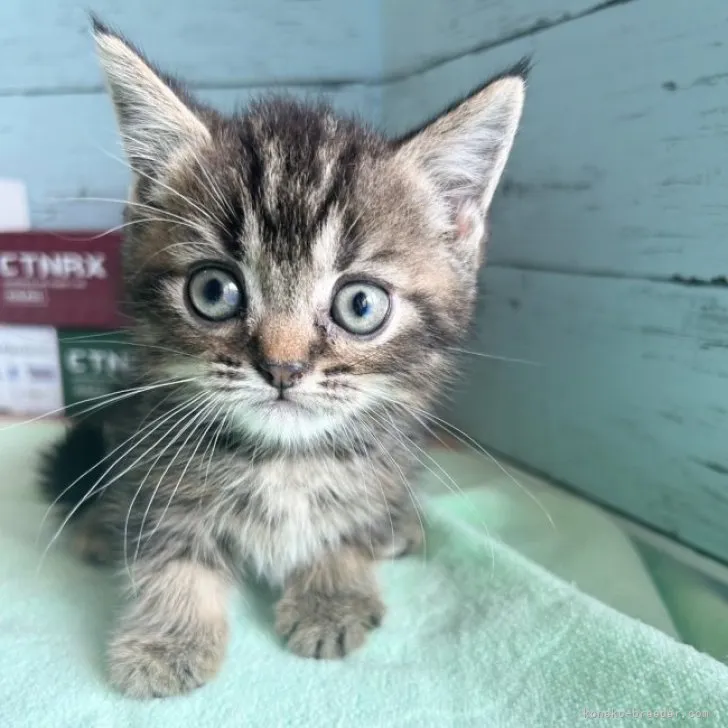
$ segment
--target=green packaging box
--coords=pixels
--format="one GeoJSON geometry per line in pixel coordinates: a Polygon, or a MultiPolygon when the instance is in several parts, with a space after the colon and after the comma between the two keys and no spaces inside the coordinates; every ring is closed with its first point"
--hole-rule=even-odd
{"type": "Polygon", "coordinates": [[[112,331],[65,330],[61,329],[58,333],[58,347],[63,395],[67,416],[81,415],[88,408],[101,403],[101,400],[85,402],[90,399],[100,397],[124,386],[122,379],[131,367],[131,348],[123,331],[112,331]]]}

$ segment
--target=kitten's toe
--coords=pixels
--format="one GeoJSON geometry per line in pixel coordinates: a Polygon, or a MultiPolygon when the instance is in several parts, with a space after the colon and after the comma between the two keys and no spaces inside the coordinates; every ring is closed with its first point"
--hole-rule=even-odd
{"type": "Polygon", "coordinates": [[[276,607],[276,629],[279,635],[286,640],[289,649],[301,656],[322,659],[333,659],[342,658],[363,644],[369,632],[380,624],[384,615],[384,606],[376,594],[350,592],[331,595],[309,593],[296,597],[284,596],[276,607]]]}
{"type": "Polygon", "coordinates": [[[224,646],[214,641],[195,640],[186,642],[167,636],[154,637],[130,634],[121,634],[112,641],[109,652],[109,670],[111,683],[122,693],[130,697],[145,699],[173,696],[186,693],[205,684],[217,674],[224,658],[224,646]]]}

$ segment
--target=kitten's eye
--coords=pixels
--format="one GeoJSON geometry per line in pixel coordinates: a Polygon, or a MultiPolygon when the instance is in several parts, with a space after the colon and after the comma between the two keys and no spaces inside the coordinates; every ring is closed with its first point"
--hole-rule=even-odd
{"type": "Polygon", "coordinates": [[[190,277],[188,281],[187,292],[190,304],[199,315],[206,319],[213,321],[224,321],[238,314],[243,304],[243,293],[237,280],[228,272],[221,268],[209,267],[196,270],[190,277]]]}
{"type": "Polygon", "coordinates": [[[334,321],[345,330],[356,335],[367,335],[375,332],[384,324],[390,309],[390,296],[385,290],[377,285],[361,282],[353,282],[343,286],[337,293],[332,303],[331,314],[334,321]]]}

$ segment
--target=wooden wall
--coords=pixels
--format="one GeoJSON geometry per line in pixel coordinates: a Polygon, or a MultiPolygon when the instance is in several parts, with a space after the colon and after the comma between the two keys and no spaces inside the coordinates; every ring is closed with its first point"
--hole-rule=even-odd
{"type": "MultiPolygon", "coordinates": [[[[493,238],[472,350],[533,360],[539,367],[472,357],[447,417],[482,442],[592,497],[704,551],[728,559],[728,10],[725,0],[375,0],[353,3],[330,0],[217,0],[177,3],[160,0],[95,0],[93,9],[136,41],[159,64],[188,78],[200,96],[228,108],[265,88],[289,89],[298,94],[327,94],[339,108],[356,111],[392,131],[407,129],[490,75],[531,52],[535,61],[523,127],[493,212],[493,238]]],[[[124,197],[127,177],[116,138],[109,103],[103,96],[83,4],[78,0],[6,0],[0,4],[0,176],[20,177],[29,184],[33,222],[38,227],[112,226],[118,219],[119,205],[68,201],[78,197],[124,197]]]]}
{"type": "MultiPolygon", "coordinates": [[[[425,70],[405,78],[396,77],[383,88],[384,117],[392,130],[403,130],[434,112],[451,99],[527,53],[534,57],[524,123],[493,210],[493,236],[474,341],[469,347],[475,351],[536,361],[539,367],[467,356],[467,373],[446,416],[480,441],[681,541],[728,560],[728,6],[724,0],[624,0],[616,2],[456,2],[464,12],[446,43],[442,38],[436,52],[453,56],[433,63],[423,48],[412,52],[425,70]],[[489,29],[478,46],[474,28],[489,29]]],[[[426,17],[416,21],[429,29],[426,17]]]]}
{"type": "Polygon", "coordinates": [[[374,81],[381,76],[380,21],[378,2],[346,3],[339,0],[181,0],[177,3],[166,0],[3,0],[0,4],[0,176],[21,178],[28,185],[33,226],[46,228],[107,227],[117,223],[121,206],[87,200],[94,197],[124,198],[128,184],[109,102],[105,95],[89,29],[88,8],[129,37],[161,67],[189,81],[192,89],[203,99],[229,110],[256,94],[273,89],[308,96],[326,95],[340,109],[357,112],[372,122],[380,122],[379,88],[374,81]]]}

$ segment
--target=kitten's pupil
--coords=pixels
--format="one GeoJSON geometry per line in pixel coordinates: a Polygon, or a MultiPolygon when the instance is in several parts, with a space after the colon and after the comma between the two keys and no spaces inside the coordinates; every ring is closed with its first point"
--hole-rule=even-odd
{"type": "Polygon", "coordinates": [[[352,300],[352,308],[355,314],[360,317],[364,317],[370,310],[370,304],[367,296],[364,291],[361,291],[356,294],[352,300]]]}
{"type": "Polygon", "coordinates": [[[206,282],[203,289],[203,295],[207,302],[212,303],[216,303],[221,299],[223,292],[223,287],[221,281],[216,278],[212,278],[206,282]]]}

